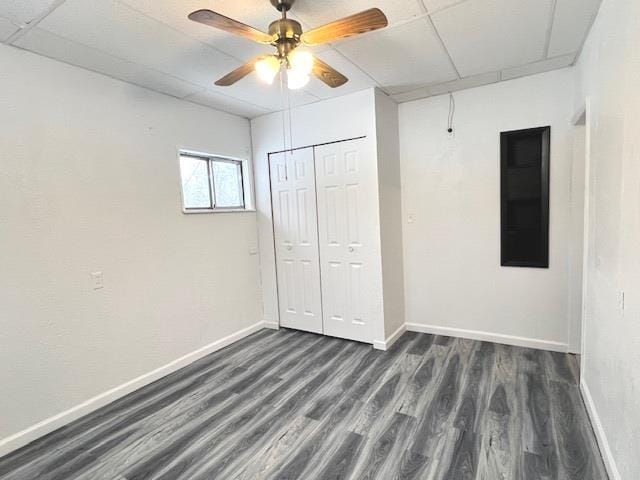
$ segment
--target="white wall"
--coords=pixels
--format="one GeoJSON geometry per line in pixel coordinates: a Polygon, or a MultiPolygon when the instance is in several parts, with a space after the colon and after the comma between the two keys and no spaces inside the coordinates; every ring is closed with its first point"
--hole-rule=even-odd
{"type": "MultiPolygon", "coordinates": [[[[9,47],[0,46],[0,109],[2,116],[0,131],[0,375],[0,440],[202,347],[261,321],[258,258],[248,254],[257,245],[256,213],[185,215],[181,213],[177,147],[247,158],[251,153],[249,121],[165,96],[9,47]],[[93,291],[90,277],[92,271],[103,271],[105,288],[93,291]]],[[[0,444],[0,451],[17,446],[21,440],[14,438],[11,444],[0,444]]],[[[44,433],[45,426],[31,435],[44,433]]]]}
{"type": "Polygon", "coordinates": [[[455,136],[451,140],[446,132],[449,107],[448,95],[400,104],[400,144],[403,194],[406,319],[410,327],[431,331],[559,350],[566,350],[568,340],[569,242],[571,166],[573,137],[571,124],[573,89],[572,70],[567,69],[459,92],[455,94],[455,136]],[[500,267],[500,131],[551,125],[550,228],[550,269],[500,267]],[[415,223],[408,223],[409,214],[415,218],[415,223]]]}
{"type": "MultiPolygon", "coordinates": [[[[256,199],[256,208],[258,212],[258,221],[264,322],[275,326],[279,323],[275,263],[275,258],[269,177],[268,153],[294,147],[299,147],[352,138],[366,136],[372,151],[376,152],[376,128],[374,90],[372,89],[299,107],[292,109],[291,120],[287,112],[278,112],[259,117],[251,121],[251,128],[253,145],[256,199]]],[[[384,341],[384,324],[374,326],[374,340],[384,341]]]]}
{"type": "Polygon", "coordinates": [[[640,348],[640,96],[638,89],[640,82],[640,3],[636,0],[604,0],[579,62],[576,74],[577,81],[576,109],[587,101],[589,108],[587,118],[588,149],[590,153],[588,240],[587,282],[584,326],[583,391],[605,454],[612,480],[640,478],[640,348]]]}
{"type": "Polygon", "coordinates": [[[570,187],[571,191],[568,263],[569,261],[568,320],[568,337],[569,351],[575,353],[582,353],[582,313],[584,254],[585,191],[585,155],[586,129],[583,124],[576,124],[573,130],[571,181],[570,187]]]}
{"type": "Polygon", "coordinates": [[[377,89],[375,95],[376,134],[377,139],[379,199],[382,263],[385,328],[385,338],[389,341],[394,341],[393,335],[397,332],[401,333],[405,322],[402,223],[401,181],[399,146],[398,106],[395,101],[377,89]]]}

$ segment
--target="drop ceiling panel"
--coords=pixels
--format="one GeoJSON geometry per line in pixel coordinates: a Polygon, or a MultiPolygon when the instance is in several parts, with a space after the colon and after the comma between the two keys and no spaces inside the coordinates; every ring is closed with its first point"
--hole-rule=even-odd
{"type": "Polygon", "coordinates": [[[248,2],[242,1],[213,0],[121,0],[138,11],[163,23],[192,38],[208,44],[238,59],[247,60],[269,51],[271,48],[217,29],[188,20],[187,15],[193,11],[204,8],[210,9],[266,32],[270,23],[280,17],[278,11],[271,6],[270,2],[265,0],[248,2]]]}
{"type": "Polygon", "coordinates": [[[467,0],[422,0],[425,7],[427,9],[428,13],[432,14],[436,12],[454,5],[455,5],[463,2],[467,0]]]}
{"type": "Polygon", "coordinates": [[[179,98],[189,95],[201,90],[202,88],[179,79],[112,56],[100,51],[55,35],[35,27],[19,39],[15,45],[45,56],[107,75],[128,82],[179,98]]]}
{"type": "Polygon", "coordinates": [[[11,21],[13,23],[17,25],[25,25],[38,18],[52,8],[57,1],[58,0],[4,0],[0,2],[0,16],[11,21]]]}
{"type": "Polygon", "coordinates": [[[187,97],[185,99],[194,103],[198,104],[219,110],[236,114],[248,118],[253,118],[268,113],[268,109],[262,108],[228,96],[215,92],[210,89],[187,97]]]}
{"type": "Polygon", "coordinates": [[[575,58],[575,54],[570,54],[522,66],[510,68],[503,71],[501,77],[504,80],[540,73],[567,67],[573,64],[575,58]]]}
{"type": "Polygon", "coordinates": [[[429,89],[431,95],[439,95],[443,94],[481,86],[498,82],[500,78],[498,72],[492,72],[490,73],[482,74],[436,85],[430,86],[429,89]]]}
{"type": "Polygon", "coordinates": [[[0,42],[4,42],[13,34],[20,29],[15,25],[7,19],[0,17],[0,42]]]}
{"type": "Polygon", "coordinates": [[[389,92],[408,91],[420,85],[453,80],[457,75],[434,31],[428,19],[423,17],[408,23],[378,31],[336,44],[336,48],[355,64],[365,71],[385,89],[389,92]]]}
{"type": "Polygon", "coordinates": [[[400,103],[423,98],[476,87],[498,82],[500,77],[498,72],[490,72],[492,73],[483,74],[434,85],[420,88],[409,92],[393,95],[393,98],[400,103]]]}
{"type": "Polygon", "coordinates": [[[548,27],[551,16],[552,0],[469,0],[436,13],[432,17],[435,25],[460,73],[464,77],[498,70],[542,60],[544,55],[548,27]]]}
{"type": "Polygon", "coordinates": [[[557,0],[554,20],[549,48],[549,56],[552,57],[576,52],[580,49],[589,28],[598,10],[601,0],[557,0]]]}
{"type": "Polygon", "coordinates": [[[292,12],[296,15],[312,28],[317,27],[341,18],[375,7],[379,8],[384,12],[388,19],[390,24],[409,20],[426,12],[420,0],[379,0],[375,2],[368,0],[353,0],[349,1],[339,0],[296,0],[292,12]]]}
{"type": "Polygon", "coordinates": [[[271,111],[276,111],[288,108],[289,104],[296,106],[314,102],[320,100],[305,88],[298,90],[288,90],[285,77],[282,92],[278,76],[272,85],[268,85],[259,80],[256,74],[251,74],[229,87],[222,87],[212,86],[210,90],[217,93],[231,96],[244,101],[267,109],[271,111]]]}
{"type": "Polygon", "coordinates": [[[159,22],[144,15],[119,2],[110,0],[68,0],[39,24],[39,28],[118,58],[171,75],[179,76],[182,80],[203,86],[207,86],[218,78],[237,66],[238,61],[227,55],[192,39],[159,22]]]}
{"type": "Polygon", "coordinates": [[[381,8],[390,20],[390,28],[310,50],[350,79],[345,86],[333,90],[315,78],[304,89],[281,96],[279,85],[265,86],[253,73],[230,88],[213,86],[214,81],[255,56],[271,52],[272,48],[188,20],[187,15],[196,9],[209,8],[264,31],[280,15],[266,0],[0,0],[0,41],[5,41],[23,25],[50,13],[34,28],[19,36],[14,44],[38,53],[174,96],[248,117],[288,107],[305,104],[377,86],[403,101],[563,67],[571,64],[582,43],[601,0],[377,0],[297,0],[290,16],[300,21],[306,30],[374,6],[381,8]],[[549,49],[549,59],[545,59],[545,47],[549,49]],[[552,6],[556,5],[552,24],[552,6]]]}
{"type": "Polygon", "coordinates": [[[324,99],[356,92],[372,87],[377,86],[376,82],[341,54],[332,49],[315,54],[322,60],[347,77],[349,81],[341,87],[335,88],[330,87],[314,77],[311,78],[311,82],[305,90],[320,98],[324,99]]]}

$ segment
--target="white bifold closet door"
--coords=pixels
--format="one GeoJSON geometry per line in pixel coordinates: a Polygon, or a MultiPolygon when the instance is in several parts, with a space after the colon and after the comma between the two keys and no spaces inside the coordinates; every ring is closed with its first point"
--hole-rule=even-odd
{"type": "Polygon", "coordinates": [[[270,164],[275,243],[280,326],[318,333],[323,333],[316,205],[316,199],[313,148],[270,155],[270,164]]]}
{"type": "Polygon", "coordinates": [[[379,258],[375,244],[378,233],[378,207],[376,185],[376,158],[364,138],[270,155],[270,163],[280,322],[282,326],[365,342],[372,343],[373,337],[372,319],[381,306],[373,265],[379,258]]]}
{"type": "Polygon", "coordinates": [[[329,144],[315,147],[316,181],[318,209],[318,221],[322,286],[323,332],[328,335],[371,343],[373,339],[372,319],[376,308],[380,307],[380,296],[374,287],[376,281],[371,263],[379,260],[374,243],[378,235],[377,169],[375,156],[369,149],[365,138],[329,144]]]}

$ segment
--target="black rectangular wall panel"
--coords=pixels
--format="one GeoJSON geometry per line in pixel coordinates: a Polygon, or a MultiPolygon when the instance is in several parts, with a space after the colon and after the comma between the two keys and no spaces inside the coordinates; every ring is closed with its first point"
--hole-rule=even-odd
{"type": "Polygon", "coordinates": [[[506,132],[501,132],[501,266],[507,266],[549,268],[549,173],[550,151],[550,126],[506,132]]]}

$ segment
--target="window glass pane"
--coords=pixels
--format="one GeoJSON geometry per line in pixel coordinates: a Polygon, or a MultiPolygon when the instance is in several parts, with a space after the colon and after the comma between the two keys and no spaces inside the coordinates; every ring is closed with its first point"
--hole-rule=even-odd
{"type": "Polygon", "coordinates": [[[211,208],[211,195],[209,181],[208,164],[208,160],[189,156],[180,156],[180,163],[184,208],[211,208]]]}
{"type": "Polygon", "coordinates": [[[212,168],[215,196],[215,205],[217,208],[234,207],[243,207],[242,176],[240,162],[218,161],[215,160],[211,162],[212,168]]]}

